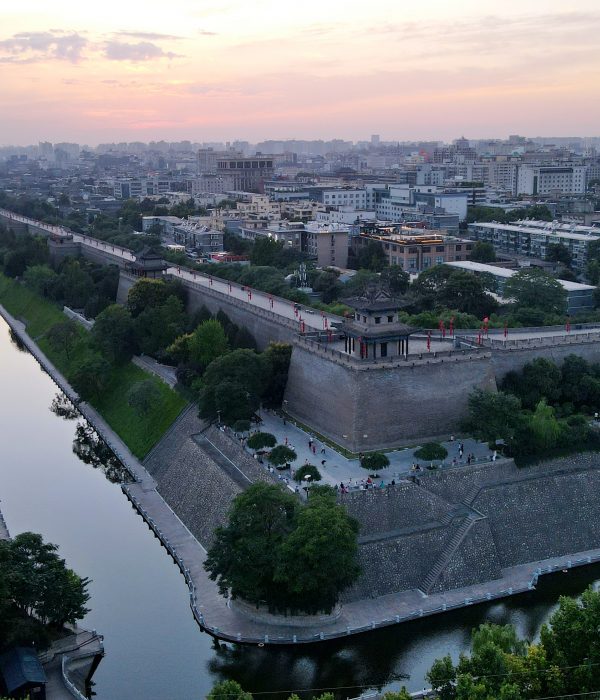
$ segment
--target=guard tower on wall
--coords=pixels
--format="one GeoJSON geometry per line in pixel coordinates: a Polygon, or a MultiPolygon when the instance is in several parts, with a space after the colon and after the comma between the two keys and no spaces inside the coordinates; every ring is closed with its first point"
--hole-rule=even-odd
{"type": "Polygon", "coordinates": [[[407,357],[409,352],[409,336],[419,330],[400,322],[398,314],[402,302],[380,286],[371,285],[361,297],[344,299],[343,303],[354,309],[354,316],[345,319],[339,328],[344,334],[344,348],[346,353],[362,360],[368,360],[401,357],[407,357]]]}
{"type": "Polygon", "coordinates": [[[126,267],[127,271],[137,277],[154,278],[161,278],[168,265],[161,255],[161,253],[154,248],[147,246],[136,254],[136,260],[132,262],[127,263],[126,267]]]}

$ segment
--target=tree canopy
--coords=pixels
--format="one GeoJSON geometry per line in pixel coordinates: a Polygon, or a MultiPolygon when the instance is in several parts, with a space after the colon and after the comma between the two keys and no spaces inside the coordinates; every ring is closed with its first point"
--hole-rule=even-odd
{"type": "Polygon", "coordinates": [[[491,263],[496,261],[496,255],[495,250],[492,244],[486,241],[477,241],[468,257],[470,260],[482,263],[491,263]]]}
{"type": "Polygon", "coordinates": [[[390,464],[389,459],[384,453],[378,452],[372,452],[366,454],[361,457],[360,462],[361,467],[374,473],[381,469],[387,468],[390,464]]]}
{"type": "Polygon", "coordinates": [[[428,679],[439,700],[526,700],[545,697],[574,697],[593,694],[598,691],[598,666],[600,662],[600,647],[598,643],[598,630],[600,626],[600,593],[588,588],[579,600],[561,596],[558,608],[542,628],[539,642],[528,643],[520,639],[512,625],[483,624],[471,633],[471,655],[462,655],[455,666],[449,655],[437,660],[428,673],[428,679]]]}
{"type": "Polygon", "coordinates": [[[204,418],[215,419],[220,413],[222,421],[229,425],[233,424],[236,420],[251,419],[258,408],[264,387],[265,361],[263,357],[251,350],[239,349],[215,359],[208,367],[203,377],[199,396],[200,416],[204,418]]]}
{"type": "Polygon", "coordinates": [[[256,450],[260,450],[266,448],[270,448],[275,446],[277,442],[275,436],[269,433],[257,432],[250,436],[245,444],[251,449],[256,450]]]}
{"type": "Polygon", "coordinates": [[[444,265],[437,265],[427,270],[423,271],[410,287],[419,307],[423,309],[432,309],[443,307],[474,315],[479,318],[490,315],[498,306],[498,302],[487,292],[495,290],[495,282],[484,275],[477,275],[444,265]]]}
{"type": "Polygon", "coordinates": [[[217,581],[222,594],[231,589],[231,595],[256,604],[264,604],[274,611],[304,611],[313,613],[332,609],[340,592],[353,583],[359,574],[357,561],[356,522],[349,518],[344,507],[337,505],[334,492],[328,488],[317,489],[307,505],[301,505],[295,496],[274,485],[261,483],[253,485],[235,499],[231,510],[227,527],[217,529],[215,542],[209,551],[205,566],[212,579],[217,581]]]}
{"type": "Polygon", "coordinates": [[[91,333],[94,343],[109,360],[116,363],[125,362],[131,358],[136,349],[135,334],[133,320],[129,311],[118,304],[113,304],[102,311],[97,317],[91,333]]]}
{"type": "Polygon", "coordinates": [[[11,644],[37,644],[45,647],[47,637],[44,626],[60,629],[67,623],[74,624],[88,612],[86,604],[89,599],[87,591],[89,579],[81,578],[65,565],[65,561],[58,556],[56,545],[44,542],[41,535],[25,531],[10,540],[0,540],[0,649],[11,644]]]}
{"type": "Polygon", "coordinates": [[[539,268],[529,267],[519,271],[507,280],[504,286],[503,295],[506,299],[513,299],[517,307],[533,308],[562,315],[566,309],[567,294],[561,284],[553,277],[539,268]]]}

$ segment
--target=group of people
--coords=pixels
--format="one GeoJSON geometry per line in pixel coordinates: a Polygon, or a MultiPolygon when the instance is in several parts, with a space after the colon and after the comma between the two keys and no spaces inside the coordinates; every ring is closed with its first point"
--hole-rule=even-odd
{"type": "MultiPolygon", "coordinates": [[[[353,480],[351,478],[345,485],[342,481],[339,486],[336,484],[334,488],[341,491],[341,493],[347,493],[351,490],[366,490],[378,488],[386,488],[383,478],[378,485],[370,476],[366,479],[362,479],[360,480],[357,478],[353,480]]],[[[395,486],[396,484],[394,479],[390,482],[389,486],[395,486]]]]}

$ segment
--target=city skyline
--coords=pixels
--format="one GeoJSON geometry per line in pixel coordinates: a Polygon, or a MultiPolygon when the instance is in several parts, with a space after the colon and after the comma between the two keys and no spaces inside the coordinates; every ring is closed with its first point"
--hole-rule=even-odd
{"type": "Polygon", "coordinates": [[[335,138],[359,140],[377,132],[383,140],[450,140],[464,134],[471,138],[508,136],[507,132],[559,136],[597,136],[600,113],[600,47],[595,38],[600,30],[600,14],[591,0],[576,0],[567,12],[554,0],[541,7],[532,0],[500,2],[464,0],[458,5],[434,0],[421,9],[381,0],[376,18],[372,7],[353,1],[322,3],[312,0],[291,7],[271,0],[192,3],[188,0],[146,4],[144,11],[109,0],[101,9],[59,0],[50,7],[39,0],[24,0],[17,10],[3,12],[0,52],[4,105],[0,126],[2,144],[30,144],[39,140],[84,142],[178,140],[202,141],[335,138]]]}

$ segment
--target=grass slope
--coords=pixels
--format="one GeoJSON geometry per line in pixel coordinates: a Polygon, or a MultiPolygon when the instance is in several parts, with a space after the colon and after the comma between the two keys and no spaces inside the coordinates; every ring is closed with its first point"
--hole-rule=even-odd
{"type": "MultiPolygon", "coordinates": [[[[157,378],[131,363],[113,367],[109,384],[101,396],[91,402],[109,424],[138,458],[143,458],[168,429],[186,404],[186,400],[157,378]],[[127,403],[127,393],[136,382],[151,379],[158,389],[160,398],[146,415],[140,416],[127,403]]],[[[54,324],[65,320],[65,316],[56,305],[36,294],[26,287],[0,274],[0,303],[14,316],[25,322],[29,335],[36,340],[40,348],[64,375],[68,378],[76,361],[86,352],[85,343],[89,333],[80,326],[81,343],[74,348],[69,357],[63,352],[58,352],[51,347],[44,335],[54,324]]]]}

